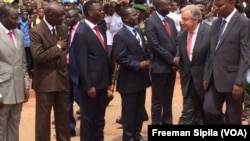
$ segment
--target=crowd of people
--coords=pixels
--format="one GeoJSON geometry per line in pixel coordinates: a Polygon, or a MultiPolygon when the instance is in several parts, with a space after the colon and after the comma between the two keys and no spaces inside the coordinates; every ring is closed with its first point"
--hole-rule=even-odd
{"type": "Polygon", "coordinates": [[[53,107],[56,140],[69,141],[71,137],[76,136],[76,121],[74,117],[73,104],[79,105],[80,135],[80,141],[104,141],[104,133],[106,108],[113,97],[113,91],[119,91],[121,98],[121,116],[115,121],[123,125],[122,141],[143,141],[141,134],[143,121],[151,119],[151,125],[173,125],[172,103],[177,72],[180,76],[183,101],[183,109],[177,125],[242,125],[242,118],[247,118],[250,124],[250,18],[250,8],[247,1],[223,0],[186,1],[154,0],[148,2],[144,0],[112,0],[108,1],[84,0],[42,1],[40,7],[35,0],[24,0],[21,6],[18,0],[7,0],[0,3],[0,114],[0,141],[19,141],[18,133],[23,103],[28,101],[30,88],[34,89],[36,95],[35,136],[35,141],[50,141],[51,113],[53,107]],[[145,105],[146,91],[151,86],[151,115],[148,115],[145,105]]]}

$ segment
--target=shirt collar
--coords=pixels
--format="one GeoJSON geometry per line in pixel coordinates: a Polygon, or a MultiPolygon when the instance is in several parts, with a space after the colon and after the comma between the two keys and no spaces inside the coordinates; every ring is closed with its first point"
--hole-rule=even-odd
{"type": "Polygon", "coordinates": [[[54,26],[54,27],[47,22],[46,18],[43,19],[46,24],[48,27],[50,31],[54,28],[56,31],[56,26],[54,26]]]}
{"type": "Polygon", "coordinates": [[[198,33],[198,28],[199,30],[200,23],[199,23],[194,30],[193,33],[196,34],[198,33]]]}
{"type": "Polygon", "coordinates": [[[77,27],[78,27],[80,22],[77,22],[73,27],[73,29],[77,29],[77,27]]]}
{"type": "Polygon", "coordinates": [[[0,21],[0,26],[4,31],[7,35],[10,31],[11,32],[14,34],[13,30],[8,30],[0,21]]]}
{"type": "Polygon", "coordinates": [[[156,13],[162,22],[164,19],[164,17],[156,11],[156,13]]]}
{"type": "Polygon", "coordinates": [[[86,19],[85,18],[85,23],[90,26],[91,29],[93,29],[96,25],[88,20],[86,19]]]}
{"type": "Polygon", "coordinates": [[[124,25],[129,31],[133,33],[134,27],[129,26],[125,24],[124,25]]]}
{"type": "Polygon", "coordinates": [[[226,20],[227,23],[229,23],[231,19],[236,12],[237,11],[235,7],[234,10],[225,18],[222,19],[226,20]]]}

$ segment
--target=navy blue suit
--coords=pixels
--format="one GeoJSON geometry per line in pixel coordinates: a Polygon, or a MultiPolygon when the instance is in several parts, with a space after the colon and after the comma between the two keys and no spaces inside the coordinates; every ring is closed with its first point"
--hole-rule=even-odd
{"type": "MultiPolygon", "coordinates": [[[[73,106],[74,100],[80,107],[80,103],[79,92],[78,85],[79,73],[78,68],[76,62],[74,50],[75,45],[76,46],[75,42],[75,38],[73,36],[72,42],[69,47],[68,54],[69,52],[69,62],[68,66],[70,82],[70,108],[69,112],[70,118],[70,128],[71,132],[73,132],[76,126],[76,123],[73,112],[73,106]]],[[[82,23],[79,23],[79,24],[75,32],[75,34],[81,31],[83,27],[82,23]]]]}
{"type": "Polygon", "coordinates": [[[137,31],[143,41],[143,46],[141,47],[138,41],[132,33],[127,27],[123,26],[114,37],[113,46],[113,54],[116,61],[120,66],[120,70],[117,81],[117,90],[120,92],[122,100],[122,113],[123,135],[123,141],[127,141],[140,136],[143,120],[144,107],[145,101],[146,88],[151,85],[149,74],[149,69],[144,69],[140,68],[140,62],[142,61],[149,60],[149,56],[145,48],[144,39],[141,31],[138,28],[137,31]]]}
{"type": "MultiPolygon", "coordinates": [[[[107,99],[107,89],[111,83],[111,65],[110,60],[108,56],[107,48],[104,49],[101,43],[98,39],[95,33],[85,21],[80,31],[75,34],[75,49],[74,49],[76,57],[76,62],[78,66],[79,70],[79,81],[78,85],[80,90],[81,108],[80,107],[81,113],[80,138],[81,141],[91,141],[104,140],[103,129],[104,129],[105,121],[104,117],[105,115],[107,99]],[[96,89],[96,97],[94,98],[88,97],[87,90],[93,87],[96,89]]],[[[100,30],[105,43],[106,41],[106,36],[105,31],[100,30]]]]}

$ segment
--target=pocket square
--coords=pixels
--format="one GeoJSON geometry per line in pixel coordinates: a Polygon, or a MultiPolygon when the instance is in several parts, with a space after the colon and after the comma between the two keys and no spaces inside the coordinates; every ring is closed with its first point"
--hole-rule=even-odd
{"type": "Polygon", "coordinates": [[[250,69],[248,69],[246,75],[246,81],[249,85],[250,83],[250,69]]]}

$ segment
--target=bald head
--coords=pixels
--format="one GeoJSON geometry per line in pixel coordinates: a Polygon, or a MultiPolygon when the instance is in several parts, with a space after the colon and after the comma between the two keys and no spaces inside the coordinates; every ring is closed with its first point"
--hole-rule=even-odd
{"type": "Polygon", "coordinates": [[[46,7],[44,13],[45,11],[45,18],[47,22],[53,26],[55,25],[59,25],[62,24],[62,23],[65,13],[63,6],[62,6],[56,2],[53,2],[49,3],[46,7]]]}

